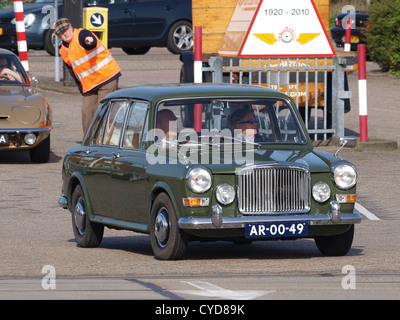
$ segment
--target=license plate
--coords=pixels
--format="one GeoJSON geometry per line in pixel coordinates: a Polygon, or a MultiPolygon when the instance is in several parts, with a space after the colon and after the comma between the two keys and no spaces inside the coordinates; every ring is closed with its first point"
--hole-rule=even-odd
{"type": "Polygon", "coordinates": [[[0,134],[0,145],[4,144],[8,144],[8,134],[0,134]]]}
{"type": "MultiPolygon", "coordinates": [[[[359,36],[356,36],[352,35],[350,39],[350,42],[353,43],[358,43],[359,41],[359,36]]],[[[345,44],[346,40],[346,39],[344,35],[342,40],[345,44]]]]}
{"type": "Polygon", "coordinates": [[[265,223],[245,224],[245,238],[263,238],[286,237],[291,237],[308,236],[308,222],[291,222],[269,223],[265,223]]]}

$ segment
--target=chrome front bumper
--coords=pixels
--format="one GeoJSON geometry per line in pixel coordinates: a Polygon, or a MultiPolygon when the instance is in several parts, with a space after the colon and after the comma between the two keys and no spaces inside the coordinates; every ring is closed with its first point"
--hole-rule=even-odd
{"type": "Polygon", "coordinates": [[[304,214],[292,215],[260,216],[225,217],[223,217],[223,211],[220,205],[214,205],[212,208],[212,214],[211,218],[180,218],[178,222],[180,229],[233,229],[244,228],[246,224],[251,223],[287,222],[305,221],[309,222],[310,226],[323,225],[335,225],[360,223],[363,217],[357,212],[341,214],[340,205],[337,201],[331,201],[331,212],[327,214],[304,214]]]}
{"type": "Polygon", "coordinates": [[[59,199],[58,201],[58,205],[63,208],[65,209],[69,208],[67,206],[68,202],[66,196],[63,195],[65,194],[61,194],[59,199]]]}

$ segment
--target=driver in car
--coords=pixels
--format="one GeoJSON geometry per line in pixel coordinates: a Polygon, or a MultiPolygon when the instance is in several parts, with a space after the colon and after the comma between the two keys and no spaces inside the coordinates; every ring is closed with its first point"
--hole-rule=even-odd
{"type": "Polygon", "coordinates": [[[11,69],[10,69],[6,58],[2,57],[0,57],[0,80],[14,81],[18,81],[22,83],[22,81],[23,81],[21,76],[18,72],[11,69]]]}
{"type": "Polygon", "coordinates": [[[242,108],[237,110],[230,116],[228,120],[230,125],[230,127],[234,134],[236,134],[238,130],[240,135],[235,137],[241,138],[244,141],[255,143],[256,142],[260,142],[261,138],[258,133],[257,122],[255,118],[253,110],[250,108],[242,108]]]}

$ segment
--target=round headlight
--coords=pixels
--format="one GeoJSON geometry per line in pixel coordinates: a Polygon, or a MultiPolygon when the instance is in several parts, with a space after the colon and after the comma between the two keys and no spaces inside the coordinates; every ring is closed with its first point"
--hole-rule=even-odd
{"type": "Polygon", "coordinates": [[[334,169],[333,176],[334,174],[334,180],[337,186],[342,189],[348,189],[352,187],[356,184],[357,176],[356,169],[352,166],[348,164],[343,164],[336,166],[334,169]]]}
{"type": "Polygon", "coordinates": [[[331,192],[329,185],[327,183],[323,182],[320,181],[315,184],[312,189],[312,193],[313,197],[317,202],[321,202],[321,203],[326,201],[330,198],[331,192]]]}
{"type": "Polygon", "coordinates": [[[231,185],[227,184],[221,184],[223,185],[219,185],[216,190],[216,197],[218,201],[219,202],[224,205],[225,205],[229,204],[233,202],[235,198],[235,190],[231,185]]]}
{"type": "Polygon", "coordinates": [[[211,187],[212,181],[211,175],[209,171],[203,167],[194,167],[189,170],[186,176],[186,182],[188,187],[194,192],[199,193],[203,193],[205,192],[211,187]]]}
{"type": "Polygon", "coordinates": [[[24,136],[24,140],[27,145],[33,145],[36,141],[36,135],[33,133],[28,133],[24,136]]]}

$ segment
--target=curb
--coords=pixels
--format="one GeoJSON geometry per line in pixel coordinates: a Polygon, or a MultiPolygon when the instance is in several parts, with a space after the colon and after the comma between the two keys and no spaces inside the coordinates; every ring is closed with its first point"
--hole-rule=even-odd
{"type": "Polygon", "coordinates": [[[51,91],[60,93],[71,94],[75,94],[80,93],[76,85],[75,84],[69,85],[64,85],[64,81],[56,82],[55,80],[45,79],[39,79],[39,82],[38,89],[45,91],[51,91]]]}
{"type": "Polygon", "coordinates": [[[377,151],[383,151],[396,150],[398,149],[398,145],[397,141],[375,138],[369,138],[367,142],[360,142],[358,139],[357,143],[356,148],[360,150],[365,150],[372,151],[370,150],[377,151]]]}

